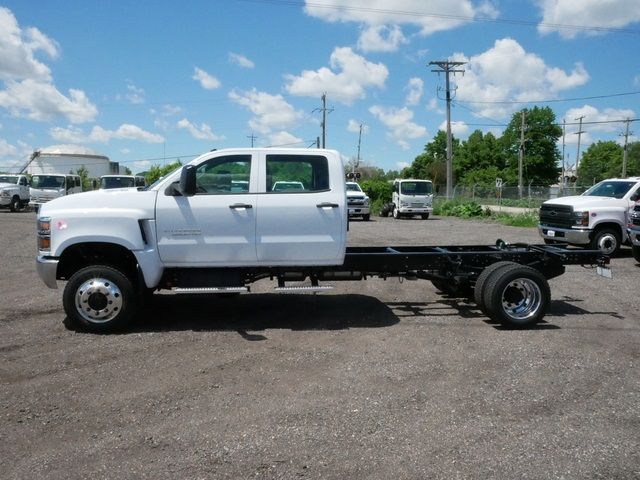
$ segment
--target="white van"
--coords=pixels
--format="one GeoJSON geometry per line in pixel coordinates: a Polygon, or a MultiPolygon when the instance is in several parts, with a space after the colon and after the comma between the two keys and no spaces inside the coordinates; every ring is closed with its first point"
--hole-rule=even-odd
{"type": "Polygon", "coordinates": [[[393,185],[392,204],[390,207],[394,218],[409,217],[415,215],[420,215],[422,219],[426,220],[433,211],[433,184],[430,180],[418,179],[395,179],[393,185]]]}

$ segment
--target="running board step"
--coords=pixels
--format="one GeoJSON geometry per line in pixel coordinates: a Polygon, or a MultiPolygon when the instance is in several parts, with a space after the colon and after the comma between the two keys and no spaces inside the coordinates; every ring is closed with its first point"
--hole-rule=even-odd
{"type": "Polygon", "coordinates": [[[178,294],[206,294],[229,293],[244,293],[248,292],[248,287],[202,287],[200,288],[174,288],[173,291],[178,294]]]}
{"type": "Polygon", "coordinates": [[[332,290],[334,286],[285,286],[283,287],[275,287],[274,289],[275,291],[284,293],[291,292],[293,293],[298,292],[302,293],[307,292],[318,292],[332,290]]]}

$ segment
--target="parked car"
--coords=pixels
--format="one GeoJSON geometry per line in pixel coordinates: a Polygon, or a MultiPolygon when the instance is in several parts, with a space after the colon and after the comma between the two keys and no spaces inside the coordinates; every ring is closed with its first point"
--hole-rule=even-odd
{"type": "Polygon", "coordinates": [[[364,221],[370,221],[370,199],[357,182],[346,182],[346,190],[348,210],[348,216],[350,217],[361,216],[364,221]]]}

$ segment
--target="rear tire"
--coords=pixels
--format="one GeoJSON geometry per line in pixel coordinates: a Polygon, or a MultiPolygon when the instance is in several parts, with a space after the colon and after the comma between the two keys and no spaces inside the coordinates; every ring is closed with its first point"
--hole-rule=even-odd
{"type": "Polygon", "coordinates": [[[475,302],[484,314],[488,315],[484,302],[484,293],[486,285],[486,281],[493,272],[503,267],[517,265],[516,263],[508,261],[500,261],[489,265],[483,269],[476,281],[474,289],[474,298],[475,302]]]}
{"type": "Polygon", "coordinates": [[[612,229],[608,228],[604,228],[595,232],[590,243],[590,248],[594,250],[598,250],[607,255],[613,255],[618,251],[621,242],[619,233],[612,229]]]}
{"type": "Polygon", "coordinates": [[[546,278],[538,271],[530,267],[516,264],[516,265],[503,267],[493,271],[487,280],[483,300],[488,315],[492,320],[496,321],[509,328],[525,328],[536,324],[543,318],[550,304],[550,289],[546,278]]]}
{"type": "Polygon", "coordinates": [[[632,248],[632,253],[635,260],[640,263],[640,246],[633,245],[632,248]]]}
{"type": "Polygon", "coordinates": [[[67,315],[68,326],[85,331],[96,333],[106,333],[122,329],[129,324],[136,312],[140,303],[140,299],[131,281],[121,271],[109,266],[98,265],[83,268],[71,276],[64,290],[63,297],[64,309],[67,315]]]}

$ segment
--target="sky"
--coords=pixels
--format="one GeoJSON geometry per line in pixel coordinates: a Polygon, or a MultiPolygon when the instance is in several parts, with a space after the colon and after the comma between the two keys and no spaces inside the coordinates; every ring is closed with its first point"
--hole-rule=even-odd
{"type": "Polygon", "coordinates": [[[640,0],[249,0],[169,1],[22,0],[0,2],[0,171],[16,171],[34,150],[54,145],[80,145],[138,172],[179,159],[184,163],[211,149],[256,146],[309,147],[322,135],[322,97],[326,92],[326,147],[339,150],[346,160],[357,158],[359,139],[361,163],[393,171],[409,165],[439,131],[446,129],[445,78],[431,62],[456,61],[463,72],[450,75],[452,133],[462,141],[476,129],[500,135],[515,112],[538,105],[552,108],[559,124],[566,120],[565,164],[575,164],[579,137],[582,153],[592,143],[608,139],[623,143],[629,125],[628,141],[637,141],[640,130],[640,54],[640,0]],[[583,116],[582,135],[576,120],[583,116]]]}

